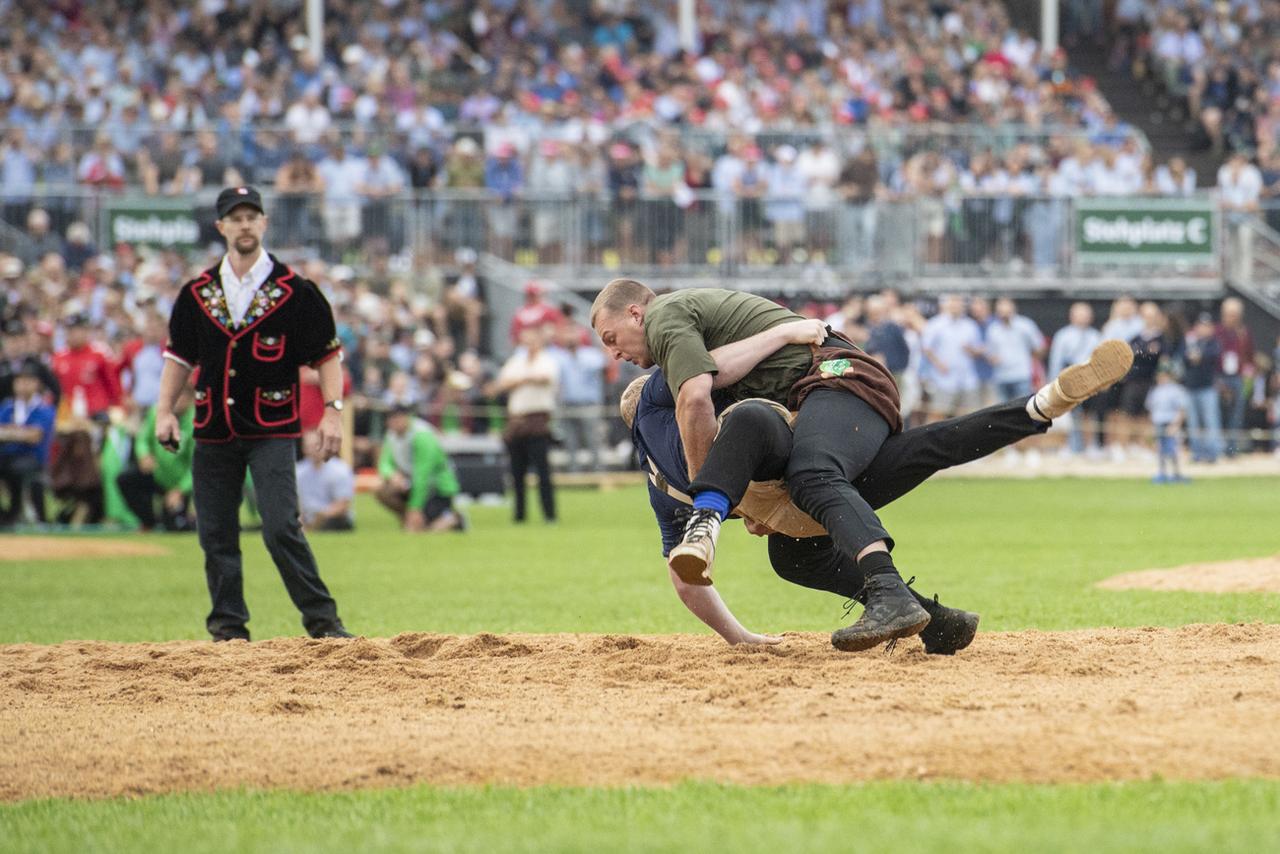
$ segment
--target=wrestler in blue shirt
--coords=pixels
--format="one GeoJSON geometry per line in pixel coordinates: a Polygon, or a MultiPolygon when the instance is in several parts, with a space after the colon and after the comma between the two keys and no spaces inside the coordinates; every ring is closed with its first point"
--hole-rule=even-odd
{"type": "MultiPolygon", "coordinates": [[[[1049,423],[1028,417],[1025,397],[996,407],[892,435],[854,485],[874,509],[895,500],[941,469],[977,459],[1028,436],[1044,432],[1049,423]]],[[[688,504],[671,493],[687,496],[690,483],[675,413],[675,401],[660,369],[648,375],[638,396],[632,427],[632,438],[642,467],[651,475],[648,487],[650,503],[661,531],[663,556],[681,541],[688,504]]],[[[744,405],[727,414],[698,480],[716,480],[736,507],[749,481],[781,478],[790,449],[790,426],[776,409],[763,405],[744,405]]],[[[772,568],[786,581],[858,600],[864,580],[854,561],[844,559],[827,536],[799,539],[755,528],[752,533],[767,533],[772,568]]],[[[682,601],[693,613],[730,643],[778,643],[780,638],[753,633],[741,626],[712,587],[685,584],[672,571],[670,576],[682,601]]],[[[930,611],[932,619],[920,636],[928,653],[950,654],[969,645],[976,631],[978,615],[942,606],[916,593],[918,601],[930,611]]]]}

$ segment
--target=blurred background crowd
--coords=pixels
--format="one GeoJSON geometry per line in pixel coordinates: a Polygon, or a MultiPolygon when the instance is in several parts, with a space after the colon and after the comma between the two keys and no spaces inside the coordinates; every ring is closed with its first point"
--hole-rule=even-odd
{"type": "MultiPolygon", "coordinates": [[[[499,321],[479,253],[538,266],[566,261],[566,233],[577,235],[576,258],[610,267],[734,261],[755,265],[866,264],[895,249],[925,262],[1037,273],[1062,264],[1067,199],[1100,196],[1184,197],[1212,187],[1225,214],[1253,215],[1280,193],[1280,55],[1273,44],[1280,2],[1081,1],[1065,4],[1063,47],[1048,51],[995,0],[699,1],[697,49],[680,49],[674,3],[615,0],[325,0],[325,40],[318,53],[305,34],[301,0],[0,0],[0,321],[2,328],[0,473],[8,487],[3,521],[62,518],[179,529],[189,527],[189,463],[157,453],[147,439],[169,309],[180,284],[217,260],[209,211],[187,249],[104,237],[102,198],[172,199],[206,210],[219,187],[250,182],[265,188],[273,218],[265,244],[320,285],[333,304],[343,342],[354,440],[345,471],[314,464],[311,525],[350,522],[349,485],[364,476],[392,511],[417,480],[442,499],[467,488],[437,459],[509,430],[512,421],[547,410],[547,435],[523,438],[520,474],[628,467],[627,434],[610,412],[631,367],[607,364],[573,294],[533,278],[499,321]],[[1178,99],[1202,146],[1227,158],[1211,171],[1155,154],[1068,59],[1076,45],[1105,44],[1112,65],[1178,99]],[[919,218],[918,242],[902,244],[894,203],[910,202],[919,218]],[[521,379],[553,365],[552,397],[521,393],[521,379]]],[[[1253,341],[1241,301],[1140,302],[1128,297],[1027,310],[998,294],[963,299],[851,278],[842,304],[790,290],[783,301],[850,334],[898,375],[910,423],[922,423],[1026,393],[1089,350],[1100,334],[1131,341],[1139,358],[1132,376],[1056,436],[1006,458],[1033,467],[1048,453],[1121,460],[1154,455],[1148,394],[1160,376],[1182,387],[1187,452],[1204,461],[1277,447],[1276,341],[1253,341]]],[[[440,504],[426,524],[448,531],[466,526],[454,508],[440,504]]],[[[312,376],[303,422],[318,422],[321,400],[312,376]]],[[[539,493],[544,518],[556,517],[547,485],[539,493]]]]}

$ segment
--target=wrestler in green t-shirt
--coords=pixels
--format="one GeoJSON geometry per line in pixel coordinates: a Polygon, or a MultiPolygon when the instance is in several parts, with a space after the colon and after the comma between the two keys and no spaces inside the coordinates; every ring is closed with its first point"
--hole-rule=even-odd
{"type": "MultiPolygon", "coordinates": [[[[715,363],[708,351],[749,337],[784,323],[804,319],[793,312],[760,296],[730,290],[695,288],[656,297],[648,306],[644,319],[645,339],[654,362],[662,366],[673,395],[678,394],[680,386],[689,379],[704,373],[716,373],[715,363]]],[[[759,363],[749,375],[722,391],[733,400],[760,397],[784,403],[792,386],[811,368],[812,352],[806,345],[787,345],[759,363]]]]}

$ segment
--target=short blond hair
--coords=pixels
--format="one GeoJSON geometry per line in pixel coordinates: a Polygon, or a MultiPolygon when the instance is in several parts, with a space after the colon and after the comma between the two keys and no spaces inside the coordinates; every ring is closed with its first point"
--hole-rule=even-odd
{"type": "Polygon", "coordinates": [[[620,313],[630,305],[647,305],[656,295],[650,288],[637,280],[626,278],[616,278],[608,283],[594,300],[591,308],[589,321],[593,328],[599,315],[604,312],[613,315],[620,313]]]}
{"type": "Polygon", "coordinates": [[[626,388],[622,394],[619,406],[620,416],[628,428],[632,428],[638,407],[639,399],[645,385],[651,375],[647,374],[635,378],[626,388]]]}

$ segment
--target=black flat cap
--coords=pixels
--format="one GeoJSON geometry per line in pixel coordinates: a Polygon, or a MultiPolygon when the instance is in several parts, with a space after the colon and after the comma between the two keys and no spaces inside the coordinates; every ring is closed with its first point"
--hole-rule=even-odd
{"type": "Polygon", "coordinates": [[[244,205],[254,208],[261,213],[266,213],[259,193],[255,188],[248,186],[225,188],[216,199],[216,212],[219,219],[225,218],[234,208],[244,205]]]}

